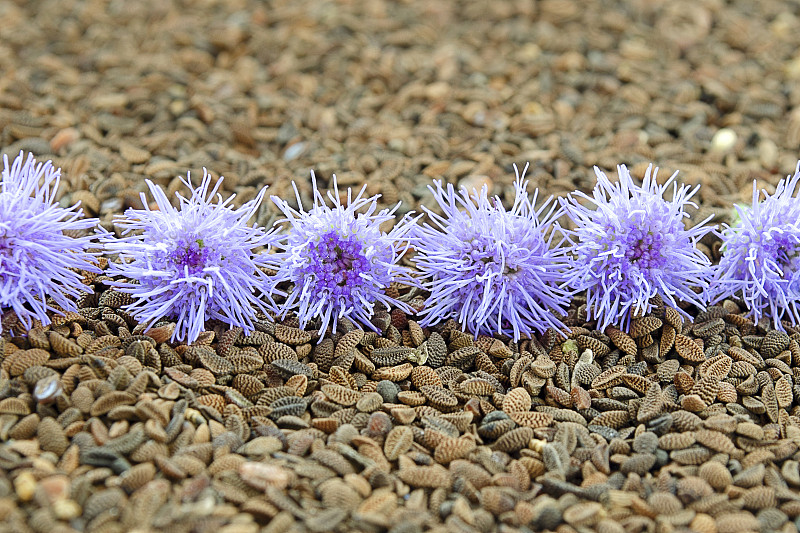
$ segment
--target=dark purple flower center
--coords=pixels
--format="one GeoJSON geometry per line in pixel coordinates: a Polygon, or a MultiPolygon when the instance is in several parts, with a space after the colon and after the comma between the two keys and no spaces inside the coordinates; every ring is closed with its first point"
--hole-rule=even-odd
{"type": "Polygon", "coordinates": [[[302,277],[311,276],[316,280],[316,291],[327,291],[334,297],[349,297],[353,289],[362,283],[361,274],[370,270],[370,262],[362,253],[363,244],[354,236],[342,237],[335,231],[330,231],[321,235],[318,242],[309,246],[307,258],[308,262],[300,271],[302,277]]]}
{"type": "Polygon", "coordinates": [[[624,238],[627,245],[625,249],[625,258],[629,261],[637,266],[641,269],[662,268],[666,265],[667,259],[666,255],[664,254],[663,235],[652,232],[648,229],[635,227],[630,230],[624,238]]]}
{"type": "Polygon", "coordinates": [[[192,240],[184,238],[178,240],[174,249],[168,256],[168,260],[178,268],[188,267],[189,271],[195,273],[201,271],[205,266],[210,252],[209,248],[205,247],[202,239],[196,239],[192,240]]]}

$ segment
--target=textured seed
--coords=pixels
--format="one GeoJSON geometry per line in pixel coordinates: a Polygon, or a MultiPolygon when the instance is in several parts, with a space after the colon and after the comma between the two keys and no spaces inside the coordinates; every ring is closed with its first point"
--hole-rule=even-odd
{"type": "Polygon", "coordinates": [[[698,363],[705,360],[705,356],[702,349],[691,339],[683,335],[677,335],[675,341],[675,348],[678,354],[686,361],[692,363],[698,363]]]}
{"type": "Polygon", "coordinates": [[[528,427],[520,427],[509,431],[498,438],[493,447],[497,450],[509,453],[517,451],[527,446],[529,441],[534,437],[535,433],[533,429],[528,427]]]}
{"type": "Polygon", "coordinates": [[[521,387],[517,387],[508,392],[504,397],[502,407],[503,411],[507,413],[516,412],[523,412],[530,411],[532,403],[531,397],[527,390],[521,387]]]}

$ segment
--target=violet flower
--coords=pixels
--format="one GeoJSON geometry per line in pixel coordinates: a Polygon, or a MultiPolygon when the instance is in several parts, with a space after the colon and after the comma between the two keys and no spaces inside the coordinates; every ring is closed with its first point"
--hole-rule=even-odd
{"type": "Polygon", "coordinates": [[[317,186],[315,176],[312,171],[313,204],[307,212],[304,208],[297,188],[293,183],[299,210],[294,209],[283,199],[272,196],[273,201],[286,217],[277,223],[289,222],[289,233],[286,243],[277,245],[281,252],[270,256],[279,269],[273,283],[291,282],[294,286],[280,307],[282,317],[295,310],[302,328],[313,319],[320,319],[320,331],[323,335],[329,325],[335,330],[339,319],[346,317],[376,331],[371,321],[378,303],[388,308],[395,307],[411,313],[411,307],[384,292],[394,282],[416,285],[409,268],[397,264],[408,246],[406,235],[415,221],[409,215],[405,216],[387,233],[380,229],[381,224],[392,220],[399,203],[394,208],[377,211],[377,200],[380,196],[364,197],[365,187],[353,198],[352,190],[348,187],[346,204],[341,203],[335,175],[333,177],[334,189],[326,194],[333,207],[328,206],[317,186]]]}
{"type": "Polygon", "coordinates": [[[51,322],[46,312],[51,311],[61,314],[65,311],[77,311],[75,299],[83,293],[92,292],[91,288],[83,284],[81,270],[98,273],[99,269],[93,262],[97,253],[89,252],[95,239],[102,231],[80,237],[71,237],[71,233],[97,228],[98,220],[93,218],[84,219],[78,203],[66,209],[57,205],[55,199],[60,180],[60,169],[54,168],[51,162],[37,163],[32,153],[25,159],[22,151],[10,166],[7,155],[3,157],[4,168],[0,185],[0,332],[4,313],[11,309],[26,329],[31,329],[33,318],[45,325],[51,322]]]}
{"type": "Polygon", "coordinates": [[[592,197],[577,191],[561,201],[576,228],[566,233],[575,239],[572,264],[567,282],[575,291],[586,291],[588,317],[597,321],[601,330],[612,324],[628,329],[632,313],[647,313],[652,309],[651,299],[658,295],[669,305],[686,314],[678,305],[680,300],[703,308],[713,271],[708,258],[696,248],[696,242],[714,228],[705,225],[711,217],[689,229],[685,229],[686,206],[697,206],[690,200],[700,187],[678,186],[674,181],[677,171],[661,186],[656,182],[657,168],[648,167],[641,187],[635,184],[627,168],[621,164],[618,168],[619,182],[613,183],[596,167],[597,182],[592,197]],[[663,195],[671,183],[673,192],[671,201],[664,200],[663,195]],[[589,207],[579,204],[579,198],[588,201],[589,207]]]}
{"type": "Polygon", "coordinates": [[[563,213],[549,198],[538,210],[534,207],[539,194],[537,189],[532,200],[526,193],[525,168],[521,176],[515,166],[517,177],[514,185],[516,194],[513,206],[507,211],[497,197],[489,198],[486,185],[479,191],[462,188],[458,195],[451,183],[445,187],[440,180],[429,187],[444,216],[423,207],[433,223],[418,227],[414,244],[417,252],[414,260],[422,275],[424,286],[430,293],[422,313],[421,325],[427,326],[452,318],[476,336],[481,333],[509,333],[516,341],[523,335],[529,335],[535,330],[541,332],[550,327],[560,329],[565,327],[556,314],[563,316],[570,301],[570,294],[562,285],[568,263],[565,249],[553,241],[560,229],[556,221],[563,213]]]}
{"type": "Polygon", "coordinates": [[[776,329],[784,330],[781,319],[785,317],[794,325],[800,323],[800,236],[800,201],[797,191],[800,180],[800,161],[794,175],[780,181],[773,196],[764,191],[764,200],[759,202],[759,192],[754,180],[751,206],[735,206],[739,221],[733,226],[726,226],[722,233],[723,238],[722,255],[718,268],[712,293],[715,302],[728,297],[740,297],[756,324],[768,310],[776,329]]]}
{"type": "Polygon", "coordinates": [[[148,180],[147,184],[158,208],[151,209],[142,193],[143,210],[129,209],[114,224],[123,229],[123,238],[109,238],[104,240],[106,251],[119,254],[120,262],[109,262],[108,275],[123,277],[128,281],[115,280],[112,285],[122,292],[132,295],[135,301],[124,308],[138,320],[150,324],[161,318],[168,317],[176,320],[176,327],[171,339],[191,343],[197,339],[208,319],[218,319],[233,327],[242,327],[246,335],[253,331],[256,310],[266,313],[270,310],[259,298],[265,294],[274,309],[269,289],[271,282],[265,270],[270,263],[261,249],[275,245],[282,238],[274,232],[246,225],[263,199],[266,187],[253,199],[236,209],[230,206],[235,194],[224,200],[218,192],[223,177],[210,189],[211,177],[205,169],[200,187],[194,189],[188,176],[181,181],[192,190],[189,199],[177,193],[178,209],[173,206],[162,189],[148,180]]]}

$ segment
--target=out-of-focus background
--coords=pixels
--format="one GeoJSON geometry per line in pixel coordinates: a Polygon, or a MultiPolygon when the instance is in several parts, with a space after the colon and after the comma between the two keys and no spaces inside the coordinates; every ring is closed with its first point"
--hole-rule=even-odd
{"type": "MultiPolygon", "coordinates": [[[[136,204],[146,177],[177,191],[181,186],[176,176],[206,168],[225,177],[225,189],[248,199],[264,184],[271,184],[271,193],[289,197],[293,179],[307,196],[311,168],[325,186],[334,172],[342,186],[367,185],[369,193],[382,193],[386,204],[404,201],[400,213],[425,203],[431,178],[477,187],[486,182],[494,193],[510,199],[513,163],[531,162],[528,178],[550,195],[594,185],[593,164],[612,172],[617,163],[626,163],[639,178],[650,161],[662,167],[662,176],[680,169],[683,181],[703,184],[698,197],[704,206],[723,206],[750,197],[753,178],[768,186],[794,170],[800,151],[800,23],[796,1],[649,0],[619,1],[540,0],[431,2],[424,0],[297,1],[21,0],[0,2],[0,149],[7,155],[29,150],[63,168],[62,201],[81,200],[88,213],[107,219],[136,204]]],[[[263,224],[275,214],[267,202],[258,217],[263,224]]]]}

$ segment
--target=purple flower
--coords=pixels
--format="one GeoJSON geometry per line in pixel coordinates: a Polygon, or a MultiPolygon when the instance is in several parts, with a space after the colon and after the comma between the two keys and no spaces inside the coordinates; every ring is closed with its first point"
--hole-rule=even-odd
{"type": "Polygon", "coordinates": [[[719,264],[712,294],[715,301],[730,297],[741,297],[756,324],[768,309],[776,329],[784,330],[781,320],[784,316],[794,325],[800,323],[800,243],[800,199],[797,195],[797,188],[800,181],[800,161],[794,175],[780,181],[773,196],[764,191],[764,200],[759,202],[759,192],[754,180],[751,206],[735,206],[739,220],[733,227],[727,226],[723,229],[722,257],[719,264]]]}
{"type": "Polygon", "coordinates": [[[417,251],[414,260],[425,281],[423,286],[431,293],[425,303],[421,325],[428,326],[453,317],[471,333],[510,333],[516,341],[523,335],[553,327],[559,329],[565,326],[553,312],[563,316],[571,295],[562,285],[567,265],[566,250],[553,241],[560,228],[555,220],[563,213],[551,198],[536,210],[537,189],[532,200],[526,193],[527,181],[523,180],[527,165],[521,177],[516,167],[515,202],[507,212],[497,197],[489,198],[486,186],[471,193],[463,187],[458,195],[451,183],[444,187],[440,181],[429,187],[442,211],[443,217],[423,207],[433,223],[418,227],[414,245],[417,251]]]}
{"type": "Polygon", "coordinates": [[[302,328],[312,319],[321,319],[320,332],[324,333],[329,324],[334,330],[339,319],[347,317],[371,329],[377,329],[370,321],[374,313],[376,304],[411,311],[408,305],[384,293],[391,283],[398,282],[409,285],[417,285],[410,275],[410,268],[396,264],[408,246],[405,237],[415,221],[409,216],[404,217],[387,233],[380,229],[381,225],[394,219],[394,213],[398,206],[377,212],[377,196],[363,197],[365,186],[354,199],[348,187],[346,206],[341,203],[335,175],[333,192],[326,194],[334,207],[329,207],[317,187],[315,175],[312,171],[313,205],[307,212],[303,207],[295,184],[295,189],[299,210],[295,210],[283,199],[272,196],[273,201],[286,217],[282,222],[288,222],[290,227],[287,242],[278,246],[282,251],[271,256],[278,269],[274,283],[291,282],[294,286],[280,308],[283,316],[295,310],[302,328]]]}
{"type": "Polygon", "coordinates": [[[31,153],[25,160],[22,151],[10,166],[7,155],[3,159],[4,166],[0,188],[0,322],[10,307],[27,330],[32,327],[32,318],[45,325],[51,323],[46,311],[63,312],[77,310],[74,298],[92,290],[83,284],[81,271],[101,272],[93,262],[97,254],[89,251],[97,235],[92,234],[80,237],[68,236],[73,232],[81,232],[97,227],[98,219],[84,219],[78,204],[64,209],[54,202],[60,179],[60,169],[54,168],[51,162],[37,163],[31,153]]]}
{"type": "Polygon", "coordinates": [[[568,233],[575,241],[568,283],[575,291],[586,291],[588,317],[598,321],[599,330],[618,323],[624,330],[628,329],[632,313],[646,313],[652,309],[651,299],[658,295],[669,305],[686,314],[678,305],[679,300],[704,308],[706,290],[713,273],[709,259],[696,248],[696,242],[714,228],[705,225],[708,219],[689,229],[685,229],[686,205],[695,206],[691,199],[700,187],[678,186],[674,181],[677,171],[661,186],[656,182],[657,168],[648,167],[641,187],[635,184],[627,168],[622,164],[618,167],[619,181],[613,184],[596,166],[597,183],[592,197],[577,191],[561,202],[576,228],[568,233]],[[672,201],[667,201],[662,197],[672,183],[672,201]],[[579,204],[579,199],[587,200],[591,208],[579,204]]]}
{"type": "Polygon", "coordinates": [[[177,193],[178,209],[172,205],[162,189],[148,180],[147,184],[158,208],[151,210],[142,192],[143,210],[128,209],[124,215],[115,220],[115,225],[123,229],[123,239],[108,238],[104,241],[107,252],[119,254],[120,262],[109,262],[109,275],[125,277],[129,280],[112,282],[120,291],[132,295],[135,301],[124,308],[137,319],[148,324],[165,317],[175,319],[177,324],[172,339],[190,343],[197,339],[208,319],[218,319],[230,325],[242,327],[246,335],[253,331],[256,310],[267,312],[269,308],[258,298],[263,294],[275,305],[268,290],[272,281],[264,270],[270,264],[262,248],[272,246],[281,239],[274,231],[265,232],[261,227],[248,227],[247,222],[259,207],[267,188],[236,210],[230,205],[235,195],[223,200],[218,192],[222,177],[210,191],[211,177],[204,168],[203,181],[197,189],[193,189],[189,176],[181,181],[193,191],[188,199],[177,193]]]}

